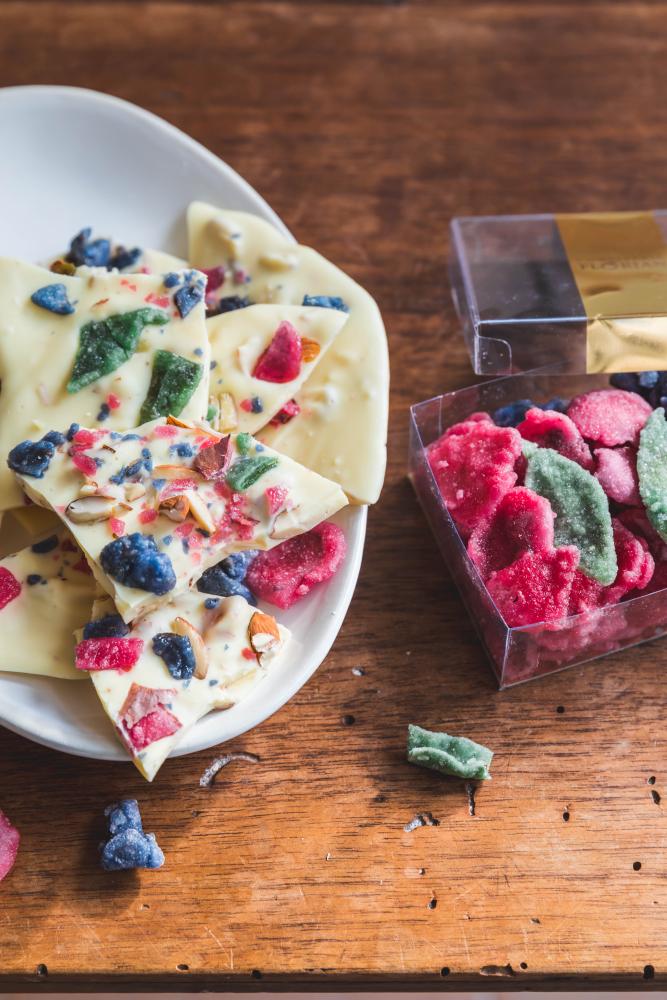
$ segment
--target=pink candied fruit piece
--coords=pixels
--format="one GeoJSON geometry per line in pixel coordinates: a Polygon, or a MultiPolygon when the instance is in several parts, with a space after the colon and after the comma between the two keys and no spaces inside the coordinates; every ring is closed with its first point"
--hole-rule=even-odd
{"type": "Polygon", "coordinates": [[[126,524],[122,519],[115,517],[111,517],[108,522],[110,531],[115,537],[120,537],[124,535],[126,530],[126,524]]]}
{"type": "Polygon", "coordinates": [[[575,424],[584,438],[597,444],[609,447],[630,443],[636,445],[640,433],[652,411],[650,406],[639,394],[619,389],[602,389],[589,392],[573,399],[568,408],[567,415],[575,424]]]}
{"type": "Polygon", "coordinates": [[[5,567],[0,567],[0,611],[18,597],[21,592],[21,584],[17,578],[5,567]]]}
{"type": "Polygon", "coordinates": [[[71,454],[72,463],[86,477],[93,477],[97,472],[97,466],[95,460],[82,452],[76,451],[71,454]]]}
{"type": "Polygon", "coordinates": [[[499,428],[490,421],[465,421],[467,426],[458,434],[452,428],[427,448],[427,457],[444,501],[459,529],[467,536],[482,521],[489,517],[502,498],[517,482],[516,464],[521,454],[522,440],[515,428],[499,428]]]}
{"type": "Polygon", "coordinates": [[[76,648],[76,654],[75,665],[77,669],[89,671],[117,670],[123,672],[129,671],[137,662],[141,654],[144,643],[142,639],[133,638],[104,637],[85,639],[79,642],[76,648]]]}
{"type": "Polygon", "coordinates": [[[206,290],[207,294],[211,293],[219,288],[224,284],[226,273],[224,266],[219,265],[209,268],[202,268],[198,269],[206,276],[206,290]]]}
{"type": "Polygon", "coordinates": [[[443,437],[452,435],[465,434],[470,429],[469,425],[477,423],[494,423],[490,414],[484,411],[476,411],[471,414],[461,421],[451,426],[444,432],[443,437]]]}
{"type": "Polygon", "coordinates": [[[565,414],[552,410],[542,410],[535,407],[528,410],[523,421],[517,426],[517,430],[524,439],[553,450],[589,470],[594,466],[590,450],[574,422],[565,414]]]}
{"type": "Polygon", "coordinates": [[[148,713],[127,730],[127,737],[134,750],[138,752],[157,741],[174,734],[181,728],[181,722],[167,708],[160,706],[154,710],[148,713]]]}
{"type": "Polygon", "coordinates": [[[273,516],[284,508],[288,497],[288,490],[284,487],[276,486],[272,486],[265,489],[265,494],[269,516],[273,516]]]}
{"type": "Polygon", "coordinates": [[[323,522],[305,534],[289,539],[269,551],[261,552],[251,564],[245,580],[246,584],[256,596],[284,610],[308,595],[313,587],[332,578],[343,562],[346,552],[346,541],[343,531],[336,525],[330,522],[323,522]]]}
{"type": "Polygon", "coordinates": [[[650,582],[654,573],[655,563],[646,540],[634,534],[616,517],[612,521],[618,568],[617,576],[611,585],[604,586],[577,570],[575,574],[571,592],[569,614],[576,614],[618,603],[621,599],[633,590],[644,590],[650,582]]]}
{"type": "Polygon", "coordinates": [[[301,412],[301,408],[295,399],[288,400],[282,408],[268,423],[272,426],[280,426],[287,423],[301,412]]]}
{"type": "Polygon", "coordinates": [[[138,519],[139,523],[144,524],[148,524],[155,520],[158,516],[158,511],[155,509],[147,508],[140,511],[138,515],[138,519]]]}
{"type": "Polygon", "coordinates": [[[638,506],[641,502],[636,464],[636,450],[630,446],[625,446],[614,449],[606,448],[597,448],[594,453],[596,462],[595,475],[607,496],[618,503],[630,506],[638,506]]]}
{"type": "Polygon", "coordinates": [[[11,823],[6,815],[0,809],[0,882],[9,874],[16,860],[20,842],[20,836],[19,832],[11,823]]]}
{"type": "Polygon", "coordinates": [[[545,554],[552,552],[554,547],[554,515],[549,501],[527,487],[515,487],[505,494],[489,520],[481,522],[472,533],[468,545],[468,553],[483,579],[515,562],[523,553],[530,551],[545,554]]]}
{"type": "Polygon", "coordinates": [[[282,321],[276,330],[269,345],[258,359],[252,374],[254,378],[274,383],[287,383],[297,378],[301,369],[301,358],[302,348],[300,335],[293,325],[287,321],[282,321]]]}
{"type": "Polygon", "coordinates": [[[566,616],[574,576],[579,560],[579,550],[572,545],[556,549],[549,553],[526,552],[509,566],[492,574],[486,584],[487,588],[506,623],[511,627],[515,627],[544,622],[558,621],[566,616]]]}
{"type": "Polygon", "coordinates": [[[104,434],[104,431],[95,431],[81,427],[73,436],[72,440],[72,444],[76,450],[78,450],[93,447],[97,442],[100,436],[104,434]]]}

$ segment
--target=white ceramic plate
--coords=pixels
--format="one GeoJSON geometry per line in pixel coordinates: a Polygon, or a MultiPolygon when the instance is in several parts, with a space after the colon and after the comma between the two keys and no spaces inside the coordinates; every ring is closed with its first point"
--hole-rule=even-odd
{"type": "MultiPolygon", "coordinates": [[[[197,199],[260,215],[289,235],[288,230],[258,193],[221,160],[174,127],[138,107],[106,95],[76,88],[35,86],[0,89],[0,137],[4,154],[0,159],[0,253],[38,262],[60,253],[74,233],[86,225],[128,244],[164,249],[185,257],[187,250],[185,212],[190,201],[197,199]]],[[[174,753],[180,755],[207,748],[244,733],[276,711],[298,691],[325,658],[341,626],[354,591],[360,567],[366,527],[366,508],[347,508],[335,518],[346,534],[349,555],[336,577],[289,611],[278,615],[298,641],[289,663],[268,677],[242,702],[229,711],[209,715],[196,724],[174,753]]],[[[89,684],[0,672],[0,724],[45,746],[78,755],[105,760],[127,760],[89,684]]]]}

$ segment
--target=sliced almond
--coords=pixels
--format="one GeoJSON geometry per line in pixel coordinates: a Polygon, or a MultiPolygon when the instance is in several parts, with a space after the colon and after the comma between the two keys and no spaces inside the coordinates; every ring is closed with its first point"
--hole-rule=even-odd
{"type": "Polygon", "coordinates": [[[166,464],[155,466],[152,471],[152,475],[154,479],[188,479],[196,481],[201,478],[196,470],[184,465],[171,465],[166,464]]]}
{"type": "Polygon", "coordinates": [[[269,252],[259,256],[259,263],[268,270],[276,272],[280,272],[294,269],[299,265],[298,257],[293,253],[269,252]]]}
{"type": "Polygon", "coordinates": [[[195,424],[180,420],[180,419],[172,415],[168,415],[165,422],[169,425],[175,426],[186,429],[195,430],[196,426],[195,424]]]}
{"type": "Polygon", "coordinates": [[[67,518],[74,523],[78,524],[93,523],[109,519],[116,512],[117,502],[115,498],[93,495],[89,495],[73,500],[67,507],[65,513],[67,518]]]}
{"type": "Polygon", "coordinates": [[[188,490],[186,494],[190,507],[189,513],[195,520],[203,530],[209,534],[215,533],[215,524],[206,505],[200,497],[195,491],[188,490]]]}
{"type": "Polygon", "coordinates": [[[177,634],[188,638],[192,647],[195,659],[195,667],[194,676],[199,679],[205,678],[208,671],[208,652],[202,636],[194,626],[186,619],[182,617],[177,617],[172,623],[172,630],[177,634]]]}
{"type": "Polygon", "coordinates": [[[318,342],[309,338],[301,337],[302,353],[302,360],[307,363],[313,361],[319,355],[321,348],[318,342]]]}
{"type": "Polygon", "coordinates": [[[84,483],[79,490],[79,496],[82,497],[93,495],[97,493],[98,488],[98,484],[93,481],[84,483]]]}
{"type": "Polygon", "coordinates": [[[126,483],[124,486],[125,495],[127,500],[131,502],[141,498],[146,494],[146,487],[140,483],[126,483]]]}
{"type": "Polygon", "coordinates": [[[57,274],[66,275],[75,275],[76,268],[74,264],[68,261],[61,259],[56,259],[50,266],[50,271],[57,274]]]}
{"type": "Polygon", "coordinates": [[[251,617],[248,629],[249,641],[252,649],[258,656],[269,651],[281,642],[279,628],[275,618],[263,612],[255,612],[251,617]]]}
{"type": "Polygon", "coordinates": [[[242,244],[242,234],[237,230],[235,231],[232,227],[222,220],[218,218],[209,220],[206,228],[211,235],[220,242],[230,259],[235,260],[238,258],[242,244]]]}
{"type": "Polygon", "coordinates": [[[299,515],[299,505],[289,510],[285,510],[279,513],[276,517],[270,534],[270,538],[279,540],[289,538],[303,530],[302,521],[299,515]]]}
{"type": "Polygon", "coordinates": [[[238,423],[237,411],[232,394],[227,393],[223,393],[216,397],[211,397],[211,404],[217,411],[214,420],[214,426],[217,431],[228,432],[236,428],[238,423]]]}
{"type": "Polygon", "coordinates": [[[162,499],[159,504],[159,512],[165,515],[172,520],[178,522],[184,521],[188,515],[190,510],[190,504],[188,498],[182,494],[162,499]]]}
{"type": "Polygon", "coordinates": [[[111,452],[112,453],[116,454],[116,449],[112,447],[113,446],[107,444],[103,444],[101,447],[102,450],[106,450],[111,452]]]}

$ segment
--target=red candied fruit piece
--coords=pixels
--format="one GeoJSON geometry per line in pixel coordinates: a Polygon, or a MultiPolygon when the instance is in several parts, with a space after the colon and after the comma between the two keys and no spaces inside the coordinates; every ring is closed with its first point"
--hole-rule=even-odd
{"type": "Polygon", "coordinates": [[[568,408],[567,415],[576,425],[583,437],[595,443],[609,447],[631,443],[637,445],[639,435],[652,411],[651,407],[639,394],[619,389],[603,389],[589,392],[573,399],[568,408]]]}
{"type": "Polygon", "coordinates": [[[480,523],[473,532],[468,543],[468,554],[484,579],[490,574],[508,566],[528,551],[546,554],[552,552],[554,547],[554,515],[549,501],[527,487],[516,487],[506,493],[489,520],[480,523]]]}
{"type": "Polygon", "coordinates": [[[219,288],[224,284],[226,273],[224,266],[219,266],[208,268],[200,268],[199,270],[206,275],[206,290],[207,294],[211,293],[219,288]]]}
{"type": "Polygon", "coordinates": [[[284,508],[288,497],[288,491],[285,487],[277,486],[270,486],[265,491],[265,495],[269,516],[273,516],[284,508]]]}
{"type": "Polygon", "coordinates": [[[77,669],[89,671],[115,670],[126,672],[134,666],[140,657],[144,644],[142,639],[134,638],[103,637],[99,638],[84,639],[77,645],[75,665],[77,669]]]}
{"type": "Polygon", "coordinates": [[[427,457],[444,501],[459,529],[467,535],[482,521],[489,517],[502,498],[517,482],[516,462],[521,455],[522,440],[515,428],[501,428],[488,421],[468,422],[464,430],[459,433],[452,428],[427,448],[427,457]]]}
{"type": "Polygon", "coordinates": [[[0,567],[0,611],[18,597],[21,592],[21,585],[17,578],[5,567],[0,567]]]}
{"type": "Polygon", "coordinates": [[[135,750],[140,751],[158,740],[171,735],[181,728],[181,722],[164,706],[160,706],[153,711],[144,716],[135,724],[127,730],[127,737],[135,750]]]}
{"type": "Polygon", "coordinates": [[[9,873],[14,865],[18,852],[20,840],[20,836],[19,832],[10,822],[7,816],[0,809],[0,881],[2,881],[9,873]]]}
{"type": "Polygon", "coordinates": [[[616,449],[602,448],[596,449],[594,453],[596,461],[595,475],[607,496],[618,503],[631,506],[639,505],[641,502],[636,464],[636,450],[630,446],[624,446],[616,449]]]}
{"type": "Polygon", "coordinates": [[[593,462],[590,450],[573,421],[566,415],[557,411],[532,408],[527,411],[524,419],[516,428],[524,439],[554,450],[588,470],[592,469],[593,462]]]}
{"type": "Polygon", "coordinates": [[[552,622],[564,618],[567,614],[571,588],[579,558],[579,550],[572,545],[556,549],[549,553],[526,552],[511,565],[492,574],[487,582],[487,588],[506,623],[511,627],[523,626],[541,622],[552,622]]]}
{"type": "Polygon", "coordinates": [[[324,522],[304,534],[287,540],[269,551],[261,552],[251,564],[244,582],[256,596],[282,609],[286,609],[305,597],[315,585],[326,581],[333,577],[343,562],[346,552],[346,541],[342,530],[334,523],[324,522]]]}
{"type": "Polygon", "coordinates": [[[71,455],[72,462],[77,469],[86,477],[93,477],[97,472],[97,464],[93,458],[81,452],[74,451],[71,455]]]}
{"type": "Polygon", "coordinates": [[[487,412],[481,411],[476,411],[469,415],[462,421],[449,427],[441,437],[464,434],[470,429],[469,425],[479,423],[493,423],[491,416],[487,412]]]}
{"type": "Polygon", "coordinates": [[[259,358],[252,373],[254,378],[274,383],[284,383],[292,381],[298,377],[301,367],[302,344],[300,335],[293,325],[287,321],[283,321],[277,328],[269,345],[259,358]]]}
{"type": "Polygon", "coordinates": [[[301,412],[301,408],[295,399],[288,400],[282,408],[268,423],[272,426],[280,426],[287,423],[301,412]]]}
{"type": "Polygon", "coordinates": [[[652,579],[655,567],[655,563],[646,540],[633,534],[617,517],[612,520],[618,568],[617,576],[611,585],[604,586],[577,570],[572,587],[569,614],[576,614],[617,603],[632,590],[644,590],[652,579]]]}

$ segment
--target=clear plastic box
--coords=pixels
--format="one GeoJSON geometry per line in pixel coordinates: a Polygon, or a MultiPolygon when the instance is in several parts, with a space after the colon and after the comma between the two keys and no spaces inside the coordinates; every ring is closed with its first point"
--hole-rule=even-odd
{"type": "Polygon", "coordinates": [[[466,546],[445,506],[426,458],[426,446],[435,440],[450,426],[477,410],[494,411],[499,407],[523,398],[544,402],[555,396],[570,398],[579,393],[609,386],[609,377],[602,375],[568,375],[533,372],[499,379],[439,396],[411,407],[409,470],[412,483],[439,547],[480,637],[501,688],[525,681],[659,637],[667,631],[667,589],[625,600],[616,605],[570,617],[560,622],[509,628],[503,620],[466,550],[466,546]]]}
{"type": "MultiPolygon", "coordinates": [[[[554,214],[517,216],[463,217],[452,220],[450,274],[453,296],[475,372],[482,375],[500,375],[533,370],[548,365],[560,365],[565,372],[586,373],[587,315],[565,252],[554,214]]],[[[652,213],[667,243],[667,211],[652,213]]]]}

